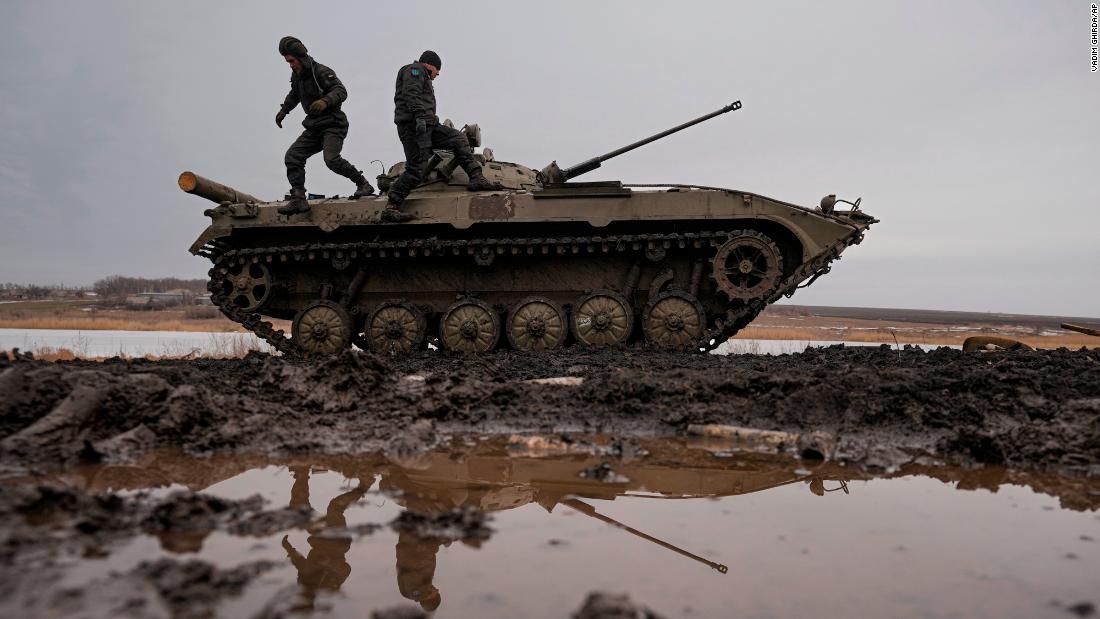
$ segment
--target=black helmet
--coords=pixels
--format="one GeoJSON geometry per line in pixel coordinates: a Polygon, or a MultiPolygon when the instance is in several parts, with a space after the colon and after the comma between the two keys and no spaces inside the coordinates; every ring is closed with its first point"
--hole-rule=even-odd
{"type": "Polygon", "coordinates": [[[308,50],[304,44],[298,38],[291,36],[284,36],[279,43],[278,50],[281,55],[293,55],[300,58],[307,56],[308,50]]]}

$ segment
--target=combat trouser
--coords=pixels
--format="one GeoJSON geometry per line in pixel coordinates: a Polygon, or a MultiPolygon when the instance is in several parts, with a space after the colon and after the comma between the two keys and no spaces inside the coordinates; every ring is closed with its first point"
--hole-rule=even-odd
{"type": "Polygon", "coordinates": [[[306,129],[288,149],[284,159],[287,170],[287,177],[291,187],[305,187],[305,163],[309,157],[319,152],[323,152],[324,160],[329,169],[359,185],[366,180],[358,169],[340,155],[348,130],[347,124],[321,129],[306,129]]]}
{"type": "Polygon", "coordinates": [[[429,125],[423,135],[418,136],[414,122],[396,123],[398,135],[404,150],[406,164],[404,172],[393,184],[389,190],[390,201],[396,203],[403,202],[407,195],[423,181],[428,171],[425,169],[434,149],[453,151],[456,161],[471,178],[482,176],[481,165],[474,157],[466,135],[459,130],[439,124],[429,125]]]}

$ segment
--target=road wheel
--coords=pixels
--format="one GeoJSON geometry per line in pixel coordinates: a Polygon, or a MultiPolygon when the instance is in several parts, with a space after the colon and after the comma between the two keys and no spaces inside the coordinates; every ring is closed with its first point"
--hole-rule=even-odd
{"type": "Polygon", "coordinates": [[[578,298],[569,321],[574,336],[578,342],[585,346],[598,347],[620,345],[624,344],[630,336],[633,328],[633,311],[624,297],[618,293],[610,290],[599,290],[578,298]]]}
{"type": "Polygon", "coordinates": [[[406,352],[419,349],[424,339],[426,330],[426,321],[423,313],[410,303],[399,300],[389,300],[380,304],[372,311],[367,319],[364,336],[371,352],[390,353],[406,352]]]}
{"type": "Polygon", "coordinates": [[[562,347],[568,331],[565,313],[559,305],[543,297],[529,297],[519,302],[510,312],[506,320],[508,341],[515,350],[550,350],[562,347]]]}
{"type": "Polygon", "coordinates": [[[454,304],[444,312],[440,322],[440,341],[445,349],[471,353],[479,353],[489,351],[496,347],[500,332],[500,322],[494,310],[486,303],[473,299],[465,299],[454,304]]]}
{"type": "Polygon", "coordinates": [[[302,309],[292,321],[292,336],[295,343],[308,354],[315,355],[333,354],[349,348],[353,334],[353,328],[351,319],[344,307],[328,301],[318,301],[302,309]]]}
{"type": "Polygon", "coordinates": [[[687,350],[696,347],[699,343],[705,327],[705,314],[702,306],[695,297],[685,292],[677,291],[668,291],[655,296],[647,305],[643,314],[642,327],[648,344],[658,348],[673,350],[687,350]]]}

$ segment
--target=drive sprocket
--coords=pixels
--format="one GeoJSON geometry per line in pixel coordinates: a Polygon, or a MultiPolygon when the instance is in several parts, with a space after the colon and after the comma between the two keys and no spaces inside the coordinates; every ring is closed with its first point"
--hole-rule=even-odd
{"type": "Polygon", "coordinates": [[[760,232],[744,230],[732,233],[726,242],[720,246],[713,261],[713,277],[719,289],[732,301],[747,301],[767,297],[776,291],[783,274],[783,264],[782,255],[776,244],[767,236],[760,232]]]}

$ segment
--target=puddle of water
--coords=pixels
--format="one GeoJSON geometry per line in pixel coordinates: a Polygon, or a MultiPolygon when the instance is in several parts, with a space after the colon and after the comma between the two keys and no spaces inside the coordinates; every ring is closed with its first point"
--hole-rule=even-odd
{"type": "Polygon", "coordinates": [[[84,584],[158,557],[200,558],[227,568],[263,558],[281,563],[219,608],[219,616],[249,616],[282,588],[297,582],[300,608],[331,607],[334,616],[361,617],[376,609],[413,600],[445,617],[566,617],[579,606],[587,592],[599,589],[626,593],[667,617],[876,616],[930,616],[1065,617],[1068,604],[1097,599],[1100,566],[1100,481],[1026,475],[995,469],[908,468],[880,477],[836,465],[753,454],[730,455],[713,442],[687,439],[640,440],[631,460],[603,457],[544,442],[512,443],[494,439],[457,441],[449,447],[399,463],[381,456],[272,458],[241,456],[197,460],[166,453],[150,455],[135,465],[84,467],[53,477],[53,481],[95,491],[188,488],[236,500],[260,493],[271,507],[309,505],[318,513],[318,525],[262,537],[235,536],[221,531],[186,539],[140,535],[110,549],[106,558],[71,558],[64,584],[84,584]],[[424,538],[384,526],[368,534],[349,532],[359,525],[389,523],[407,510],[433,514],[466,505],[492,513],[488,539],[424,538]]]}

